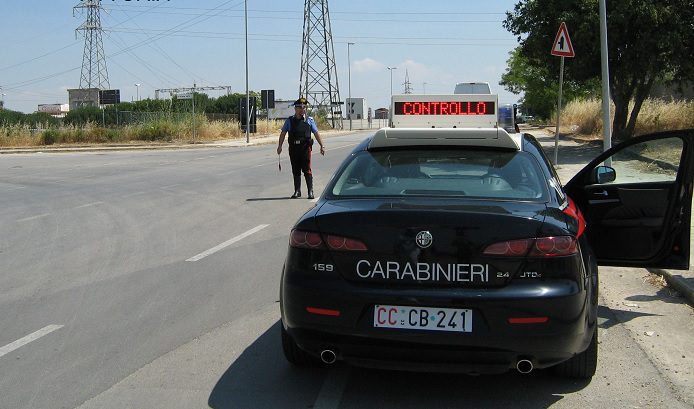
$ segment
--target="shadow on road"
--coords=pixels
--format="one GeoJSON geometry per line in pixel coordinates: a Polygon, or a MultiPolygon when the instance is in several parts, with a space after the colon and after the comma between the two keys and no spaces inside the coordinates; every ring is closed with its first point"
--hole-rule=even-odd
{"type": "Polygon", "coordinates": [[[247,202],[260,201],[268,201],[287,200],[291,198],[288,196],[284,196],[282,197],[277,197],[257,198],[250,198],[246,199],[247,202]]]}
{"type": "Polygon", "coordinates": [[[281,350],[280,337],[280,324],[278,320],[237,358],[222,376],[214,387],[208,400],[209,407],[214,409],[229,408],[268,408],[285,409],[307,408],[313,406],[327,372],[324,368],[294,368],[285,359],[281,350]]]}
{"type": "MultiPolygon", "coordinates": [[[[563,395],[579,391],[588,386],[589,382],[560,378],[553,375],[551,371],[536,371],[528,375],[521,375],[514,371],[503,375],[488,375],[478,376],[384,371],[347,367],[348,375],[339,405],[340,409],[355,408],[458,408],[462,407],[481,408],[536,408],[549,407],[563,399],[563,395]]],[[[325,378],[333,371],[346,369],[337,365],[334,369],[316,368],[299,368],[289,365],[281,353],[279,320],[242,353],[217,382],[208,398],[208,405],[212,408],[312,408],[321,392],[325,378]]]]}
{"type": "Polygon", "coordinates": [[[624,299],[630,301],[643,302],[658,301],[675,304],[687,305],[688,303],[685,298],[680,295],[676,290],[669,288],[662,288],[654,295],[642,295],[644,294],[630,296],[624,299]]]}
{"type": "Polygon", "coordinates": [[[607,329],[619,324],[625,323],[637,318],[647,316],[661,316],[657,314],[644,313],[625,310],[612,309],[599,304],[598,309],[599,327],[603,329],[607,329]]]}
{"type": "Polygon", "coordinates": [[[563,399],[562,395],[580,391],[590,384],[586,381],[580,381],[556,377],[551,370],[536,371],[528,375],[512,372],[502,375],[490,375],[474,376],[381,371],[353,368],[345,391],[341,400],[340,409],[375,408],[383,409],[428,408],[529,408],[549,408],[563,399]]]}

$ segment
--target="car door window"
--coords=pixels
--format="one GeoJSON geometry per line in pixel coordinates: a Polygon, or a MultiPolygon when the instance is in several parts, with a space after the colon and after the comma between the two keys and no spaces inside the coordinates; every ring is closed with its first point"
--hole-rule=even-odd
{"type": "Polygon", "coordinates": [[[682,154],[683,144],[681,138],[673,137],[664,139],[647,141],[630,146],[616,153],[607,164],[616,170],[616,177],[614,181],[606,183],[617,184],[622,184],[652,182],[672,182],[676,180],[682,154]]]}

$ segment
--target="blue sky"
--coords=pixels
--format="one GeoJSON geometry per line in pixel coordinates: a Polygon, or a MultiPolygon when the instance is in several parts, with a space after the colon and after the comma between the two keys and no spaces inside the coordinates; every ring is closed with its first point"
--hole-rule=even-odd
{"type": "MultiPolygon", "coordinates": [[[[502,102],[515,102],[518,98],[498,85],[510,52],[517,44],[515,38],[502,27],[505,12],[513,8],[515,1],[509,0],[368,1],[364,0],[333,1],[329,5],[341,98],[346,99],[348,81],[347,42],[351,42],[351,73],[352,97],[365,97],[369,106],[376,108],[389,105],[390,75],[387,66],[399,67],[393,73],[394,93],[402,92],[406,70],[415,93],[452,93],[456,82],[488,81],[502,102]]],[[[192,86],[194,81],[198,86],[230,85],[233,92],[245,92],[244,2],[240,0],[188,0],[150,1],[104,0],[102,13],[103,39],[111,88],[121,89],[121,100],[135,99],[138,82],[140,98],[154,97],[154,89],[192,86]]],[[[74,30],[87,18],[77,10],[73,13],[77,0],[1,0],[0,5],[0,39],[0,80],[6,108],[31,113],[42,103],[67,103],[67,89],[79,87],[84,41],[74,30]]],[[[297,98],[300,67],[304,0],[248,0],[250,89],[274,89],[277,98],[292,99],[297,98]]]]}

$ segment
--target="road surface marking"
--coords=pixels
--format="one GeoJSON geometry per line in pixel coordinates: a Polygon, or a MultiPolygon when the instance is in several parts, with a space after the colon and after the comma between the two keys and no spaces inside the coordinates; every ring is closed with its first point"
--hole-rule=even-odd
{"type": "Polygon", "coordinates": [[[21,347],[46,335],[50,333],[63,327],[63,325],[49,325],[35,332],[24,337],[5,346],[0,348],[0,357],[1,357],[21,347]]]}
{"type": "Polygon", "coordinates": [[[90,203],[75,207],[74,209],[79,209],[84,208],[101,204],[105,203],[101,201],[96,201],[98,202],[94,202],[90,203]]]}
{"type": "Polygon", "coordinates": [[[311,203],[316,203],[319,199],[321,197],[317,197],[315,198],[309,201],[313,202],[311,203]]]}
{"type": "Polygon", "coordinates": [[[186,260],[192,262],[197,261],[221,250],[248,236],[249,236],[269,226],[268,224],[262,224],[239,235],[216,246],[186,260]]]}
{"type": "Polygon", "coordinates": [[[45,217],[50,216],[50,213],[44,213],[46,214],[42,214],[25,218],[17,220],[17,222],[23,222],[45,217]]]}
{"type": "Polygon", "coordinates": [[[345,365],[339,365],[330,369],[324,381],[318,396],[313,406],[313,409],[337,409],[339,405],[349,377],[349,367],[345,365]]]}
{"type": "Polygon", "coordinates": [[[139,192],[137,192],[123,196],[122,197],[122,198],[126,198],[138,195],[144,194],[147,192],[141,191],[139,192]]]}
{"type": "Polygon", "coordinates": [[[161,187],[161,189],[166,189],[178,186],[180,186],[180,184],[171,184],[173,185],[169,185],[161,187]]]}

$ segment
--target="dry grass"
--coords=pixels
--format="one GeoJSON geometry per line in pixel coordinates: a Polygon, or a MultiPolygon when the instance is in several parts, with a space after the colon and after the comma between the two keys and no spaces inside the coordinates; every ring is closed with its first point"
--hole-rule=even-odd
{"type": "MultiPolygon", "coordinates": [[[[674,101],[668,102],[655,99],[647,99],[640,110],[635,129],[635,135],[665,130],[672,130],[690,128],[694,128],[694,101],[674,101]]],[[[571,129],[575,133],[600,138],[602,133],[602,125],[601,100],[591,99],[590,100],[574,101],[570,102],[562,111],[561,121],[563,125],[571,129]]],[[[612,115],[614,114],[614,105],[610,104],[612,115]]]]}
{"type": "Polygon", "coordinates": [[[16,125],[9,125],[0,127],[0,146],[12,147],[27,146],[35,146],[40,144],[42,137],[40,131],[32,131],[28,125],[14,124],[16,125]]]}
{"type": "Polygon", "coordinates": [[[649,273],[649,274],[643,277],[643,281],[659,289],[668,287],[667,281],[665,279],[662,275],[655,274],[653,273],[649,273]]]}
{"type": "MultiPolygon", "coordinates": [[[[114,128],[104,128],[94,123],[88,123],[82,127],[67,126],[59,128],[41,129],[33,129],[25,125],[10,125],[0,126],[0,146],[7,147],[25,147],[51,145],[80,144],[129,143],[145,141],[150,142],[172,142],[187,143],[193,141],[193,126],[191,120],[179,120],[168,118],[161,118],[114,128]]],[[[203,115],[196,115],[196,130],[195,141],[200,142],[240,138],[244,136],[237,121],[210,121],[203,115]]],[[[273,120],[269,121],[257,121],[257,134],[278,134],[284,121],[273,120]]]]}

